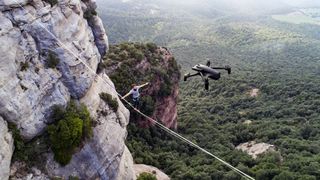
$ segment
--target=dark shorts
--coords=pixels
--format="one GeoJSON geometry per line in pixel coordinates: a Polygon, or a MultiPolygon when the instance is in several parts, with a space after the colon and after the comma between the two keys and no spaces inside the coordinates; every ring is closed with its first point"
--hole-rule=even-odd
{"type": "Polygon", "coordinates": [[[134,107],[138,107],[139,105],[139,97],[137,98],[132,98],[133,103],[134,107]]]}

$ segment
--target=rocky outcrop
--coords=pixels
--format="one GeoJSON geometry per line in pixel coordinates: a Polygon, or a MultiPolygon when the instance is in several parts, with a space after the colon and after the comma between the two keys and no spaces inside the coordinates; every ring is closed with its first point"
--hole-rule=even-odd
{"type": "MultiPolygon", "coordinates": [[[[162,47],[158,49],[159,53],[162,54],[163,60],[160,62],[159,67],[167,73],[168,73],[168,75],[171,68],[174,72],[170,74],[169,81],[170,85],[171,83],[171,89],[169,94],[165,96],[158,96],[156,97],[155,110],[153,114],[153,117],[163,123],[167,127],[176,129],[177,127],[177,103],[179,91],[179,87],[178,85],[180,78],[180,73],[178,67],[172,67],[174,63],[171,61],[175,61],[172,54],[165,48],[162,47]]],[[[146,94],[152,95],[153,94],[157,94],[161,89],[163,79],[159,78],[161,77],[156,77],[156,79],[152,82],[150,87],[146,90],[146,94]]],[[[143,65],[146,67],[151,66],[151,64],[147,65],[143,65]]]]}
{"type": "MultiPolygon", "coordinates": [[[[27,172],[26,177],[18,177],[23,179],[61,177],[77,176],[82,179],[115,179],[119,176],[129,179],[134,179],[131,156],[124,143],[127,134],[126,127],[129,121],[129,112],[118,98],[119,108],[117,112],[112,111],[105,102],[100,99],[99,92],[107,92],[117,98],[117,94],[108,76],[101,74],[103,80],[94,74],[101,59],[108,49],[107,37],[100,18],[93,13],[85,19],[84,14],[89,10],[93,11],[96,7],[94,0],[58,0],[58,3],[53,5],[41,0],[0,0],[0,55],[0,115],[7,121],[16,124],[23,138],[29,140],[41,134],[51,121],[50,114],[54,105],[66,105],[70,99],[78,100],[87,106],[96,124],[92,138],[83,144],[83,147],[79,148],[68,165],[63,167],[53,161],[53,154],[49,152],[44,174],[40,172],[27,172]],[[55,61],[59,58],[59,63],[55,65],[50,64],[53,56],[55,61]]],[[[0,152],[1,165],[0,178],[8,176],[8,170],[12,153],[12,138],[8,134],[5,125],[1,124],[0,142],[3,138],[5,142],[1,143],[0,152]]],[[[6,123],[1,118],[0,123],[6,123]]]]}
{"type": "Polygon", "coordinates": [[[134,169],[136,177],[138,177],[141,173],[146,172],[152,174],[156,176],[157,180],[170,180],[169,176],[162,172],[162,171],[155,167],[142,164],[134,164],[134,169]]]}
{"type": "Polygon", "coordinates": [[[10,165],[11,159],[13,152],[13,139],[11,134],[8,130],[6,121],[4,121],[0,116],[0,178],[1,180],[5,180],[9,178],[10,172],[10,165]]]}
{"type": "MultiPolygon", "coordinates": [[[[106,35],[102,20],[97,16],[91,16],[87,18],[88,22],[88,23],[91,28],[94,35],[95,41],[95,43],[99,51],[101,56],[104,56],[106,53],[108,49],[108,38],[106,35]]],[[[96,13],[96,10],[97,6],[95,1],[84,1],[84,2],[86,5],[84,11],[96,13]]]]}
{"type": "Polygon", "coordinates": [[[258,97],[258,96],[260,89],[256,88],[252,88],[254,89],[251,89],[249,93],[250,95],[250,97],[258,97]]]}
{"type": "Polygon", "coordinates": [[[249,142],[243,143],[237,146],[236,149],[241,150],[249,155],[254,159],[255,159],[260,155],[269,152],[275,152],[275,146],[270,144],[264,143],[257,143],[254,141],[249,142]]]}
{"type": "MultiPolygon", "coordinates": [[[[105,59],[106,63],[108,63],[105,68],[105,72],[112,78],[116,79],[115,82],[119,91],[125,95],[129,90],[130,92],[131,84],[141,84],[148,81],[149,85],[141,89],[141,111],[147,114],[161,122],[166,126],[170,128],[177,128],[177,103],[179,90],[178,87],[180,76],[179,68],[172,54],[164,47],[158,47],[153,44],[123,43],[123,44],[112,46],[105,59]],[[149,105],[143,105],[146,104],[143,99],[148,96],[152,98],[153,104],[149,98],[149,105]]],[[[142,126],[148,126],[152,124],[150,121],[144,119],[144,117],[138,117],[136,116],[131,118],[135,120],[142,126]]]]}

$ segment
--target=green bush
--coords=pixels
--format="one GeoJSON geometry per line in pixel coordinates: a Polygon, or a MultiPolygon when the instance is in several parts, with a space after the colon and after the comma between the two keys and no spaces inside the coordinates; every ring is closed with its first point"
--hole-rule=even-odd
{"type": "Polygon", "coordinates": [[[87,19],[91,19],[92,17],[97,15],[97,13],[95,9],[89,9],[85,11],[83,15],[84,18],[87,19]]]}
{"type": "Polygon", "coordinates": [[[26,62],[21,62],[20,65],[20,71],[24,71],[28,69],[29,68],[29,64],[26,60],[26,62]]]}
{"type": "Polygon", "coordinates": [[[107,93],[100,93],[99,95],[102,100],[107,104],[109,105],[112,110],[116,112],[118,109],[119,104],[118,103],[117,99],[112,97],[113,96],[107,93]]]}
{"type": "Polygon", "coordinates": [[[46,0],[44,1],[48,3],[52,6],[53,6],[57,4],[58,2],[58,0],[46,0]]]}
{"type": "Polygon", "coordinates": [[[75,176],[69,176],[69,180],[79,180],[79,177],[75,176]]]}
{"type": "Polygon", "coordinates": [[[293,180],[297,178],[295,178],[293,173],[286,171],[284,171],[282,172],[278,175],[273,178],[275,180],[293,180]]]}
{"type": "Polygon", "coordinates": [[[130,47],[130,43],[123,42],[125,43],[121,43],[119,46],[121,50],[127,50],[132,49],[130,47]]]}
{"type": "Polygon", "coordinates": [[[145,172],[141,173],[138,177],[137,180],[157,180],[156,176],[152,174],[145,172]]]}
{"type": "Polygon", "coordinates": [[[155,109],[155,102],[151,96],[147,95],[143,96],[142,95],[141,102],[141,109],[143,109],[143,111],[146,115],[151,116],[153,113],[155,109]]]}
{"type": "Polygon", "coordinates": [[[313,126],[307,125],[305,125],[305,126],[301,128],[300,133],[302,137],[302,138],[307,139],[309,139],[310,138],[313,131],[314,131],[312,127],[313,126]]]}
{"type": "Polygon", "coordinates": [[[120,53],[119,56],[121,60],[126,60],[128,58],[128,54],[124,51],[120,53]]]}
{"type": "Polygon", "coordinates": [[[56,68],[56,67],[60,62],[60,60],[54,52],[50,51],[49,51],[47,59],[47,67],[52,68],[56,68]]]}
{"type": "Polygon", "coordinates": [[[147,43],[146,45],[149,50],[149,51],[154,53],[156,50],[157,49],[157,45],[154,43],[147,43]]]}
{"type": "Polygon", "coordinates": [[[12,123],[8,123],[8,127],[12,134],[12,136],[14,140],[14,146],[15,148],[13,158],[19,160],[26,161],[28,158],[24,152],[23,150],[25,149],[25,144],[20,134],[20,132],[16,125],[12,123]]]}
{"type": "Polygon", "coordinates": [[[135,52],[134,50],[133,57],[139,61],[141,61],[144,57],[144,55],[142,51],[138,50],[136,50],[135,52]]]}
{"type": "Polygon", "coordinates": [[[51,148],[53,151],[55,160],[62,165],[68,164],[72,157],[74,150],[80,145],[81,141],[87,137],[91,137],[92,133],[92,127],[91,122],[90,115],[86,107],[83,105],[78,106],[74,101],[71,101],[65,110],[60,107],[54,107],[53,112],[52,118],[59,121],[57,123],[49,126],[47,130],[49,134],[51,148]]]}
{"type": "Polygon", "coordinates": [[[163,97],[169,96],[170,95],[172,90],[172,86],[170,84],[162,83],[161,82],[160,88],[158,92],[158,96],[163,97]]]}

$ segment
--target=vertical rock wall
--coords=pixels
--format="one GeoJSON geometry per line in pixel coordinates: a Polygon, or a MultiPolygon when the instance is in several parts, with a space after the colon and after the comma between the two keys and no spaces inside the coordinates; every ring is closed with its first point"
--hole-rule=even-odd
{"type": "Polygon", "coordinates": [[[9,178],[10,166],[11,157],[13,153],[13,141],[12,136],[10,132],[8,132],[7,123],[0,117],[0,159],[0,178],[1,180],[4,179],[4,180],[9,178]]]}
{"type": "MultiPolygon", "coordinates": [[[[109,86],[104,84],[101,79],[94,74],[101,59],[108,49],[108,43],[106,34],[99,17],[95,15],[84,18],[84,13],[89,10],[93,12],[96,7],[94,0],[58,0],[57,4],[53,5],[41,0],[0,0],[0,115],[0,137],[1,146],[0,151],[0,179],[7,179],[9,174],[9,167],[13,149],[13,142],[10,134],[7,129],[6,121],[16,124],[24,139],[29,140],[41,134],[45,129],[50,120],[49,116],[53,105],[66,105],[71,98],[76,99],[87,105],[93,118],[98,122],[94,129],[94,137],[84,144],[73,157],[69,165],[62,167],[54,161],[52,153],[48,154],[46,169],[49,177],[58,176],[66,178],[70,176],[77,176],[82,179],[115,179],[120,176],[124,179],[134,179],[132,168],[132,158],[126,149],[124,142],[127,134],[126,127],[129,121],[129,112],[118,99],[119,111],[113,112],[106,103],[100,100],[99,93],[103,91],[117,97],[115,90],[109,86]],[[49,52],[56,55],[60,61],[58,65],[52,68],[48,66],[49,52]],[[88,67],[83,64],[78,57],[86,63],[88,67]],[[102,116],[101,111],[107,112],[102,116]],[[58,38],[57,40],[52,35],[58,38]]],[[[102,75],[106,82],[114,86],[106,75],[102,75]]]]}

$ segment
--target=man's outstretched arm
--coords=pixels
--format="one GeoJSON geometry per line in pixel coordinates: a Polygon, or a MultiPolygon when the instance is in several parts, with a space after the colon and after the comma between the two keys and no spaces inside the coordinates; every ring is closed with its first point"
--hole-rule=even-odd
{"type": "Polygon", "coordinates": [[[146,83],[139,86],[137,87],[140,88],[141,88],[147,85],[149,85],[149,82],[146,83]]]}
{"type": "Polygon", "coordinates": [[[123,96],[122,99],[124,99],[130,95],[131,94],[131,90],[130,92],[123,96]]]}

